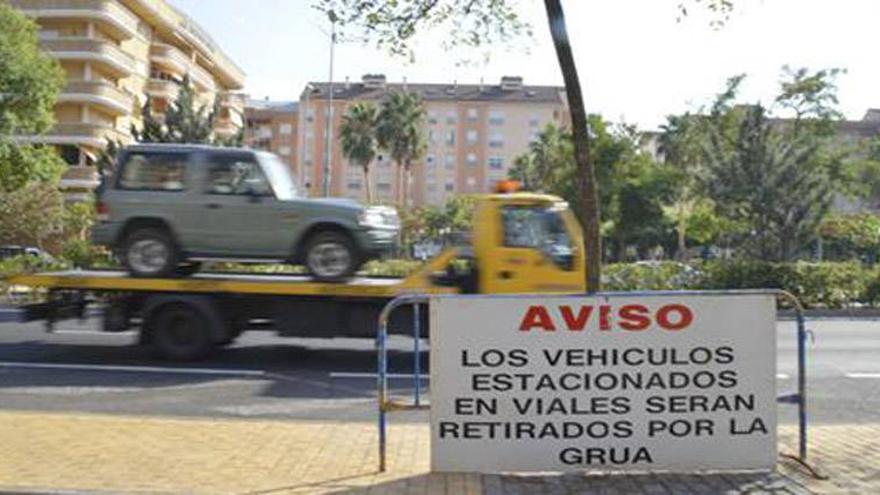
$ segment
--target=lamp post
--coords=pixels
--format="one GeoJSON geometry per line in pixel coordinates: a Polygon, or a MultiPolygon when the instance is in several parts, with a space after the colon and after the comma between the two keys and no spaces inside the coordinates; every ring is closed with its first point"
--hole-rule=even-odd
{"type": "Polygon", "coordinates": [[[338,18],[332,9],[328,13],[328,18],[331,23],[330,48],[328,98],[328,107],[325,119],[325,145],[323,165],[323,171],[322,192],[324,197],[330,196],[331,177],[332,137],[334,112],[333,107],[334,90],[333,83],[334,53],[336,38],[336,23],[338,18]]]}

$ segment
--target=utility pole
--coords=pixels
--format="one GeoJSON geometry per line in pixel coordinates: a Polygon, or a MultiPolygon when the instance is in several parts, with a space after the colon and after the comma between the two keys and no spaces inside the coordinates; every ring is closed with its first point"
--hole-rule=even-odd
{"type": "Polygon", "coordinates": [[[334,116],[333,105],[334,92],[333,81],[334,52],[336,40],[336,30],[335,28],[338,18],[333,10],[328,11],[328,17],[331,23],[330,49],[329,72],[329,87],[328,106],[327,113],[325,117],[325,145],[323,165],[323,173],[322,192],[324,197],[330,196],[331,176],[332,139],[333,121],[334,116]]]}

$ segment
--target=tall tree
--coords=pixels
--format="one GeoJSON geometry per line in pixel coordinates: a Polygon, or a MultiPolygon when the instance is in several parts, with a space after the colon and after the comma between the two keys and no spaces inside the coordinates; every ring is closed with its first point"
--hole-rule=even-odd
{"type": "Polygon", "coordinates": [[[397,201],[399,206],[404,207],[409,206],[411,183],[411,171],[413,163],[421,158],[426,150],[427,145],[424,129],[425,109],[419,96],[415,93],[399,92],[391,92],[383,101],[377,117],[377,138],[379,146],[384,150],[388,152],[397,165],[397,174],[399,187],[397,201]]]}
{"type": "Polygon", "coordinates": [[[703,147],[705,140],[704,124],[705,116],[687,113],[667,116],[667,122],[661,126],[661,132],[658,138],[658,150],[662,156],[664,163],[674,168],[680,172],[671,207],[672,215],[675,221],[677,237],[676,257],[681,260],[685,258],[687,250],[688,229],[690,217],[699,207],[704,198],[701,179],[705,174],[703,155],[703,147]]]}
{"type": "Polygon", "coordinates": [[[45,132],[54,122],[53,108],[59,92],[64,83],[64,74],[58,62],[39,49],[36,24],[6,2],[0,2],[0,191],[7,192],[18,189],[31,182],[52,182],[58,179],[63,171],[64,165],[53,149],[45,146],[24,144],[13,139],[15,135],[33,135],[45,132]]]}
{"type": "Polygon", "coordinates": [[[376,156],[377,146],[376,128],[378,112],[376,106],[369,102],[358,102],[348,108],[342,119],[340,134],[343,154],[346,158],[362,167],[364,175],[365,197],[367,203],[373,203],[372,186],[370,176],[370,165],[376,156]]]}
{"type": "Polygon", "coordinates": [[[178,95],[175,100],[167,109],[162,117],[153,114],[152,100],[148,97],[142,109],[142,116],[143,124],[140,130],[132,126],[132,134],[137,142],[201,143],[206,144],[222,144],[223,140],[214,136],[214,127],[219,110],[219,102],[216,98],[212,105],[205,104],[199,105],[197,101],[197,96],[188,76],[185,76],[179,87],[178,95]]]}
{"type": "Polygon", "coordinates": [[[832,185],[827,172],[817,165],[815,159],[819,144],[808,136],[792,138],[773,129],[761,104],[747,107],[739,126],[735,143],[732,148],[727,146],[718,130],[710,127],[710,138],[706,153],[707,162],[710,169],[709,192],[721,214],[739,224],[748,227],[739,240],[747,253],[765,260],[787,261],[795,258],[806,245],[816,238],[818,226],[830,207],[833,195],[832,185]]]}

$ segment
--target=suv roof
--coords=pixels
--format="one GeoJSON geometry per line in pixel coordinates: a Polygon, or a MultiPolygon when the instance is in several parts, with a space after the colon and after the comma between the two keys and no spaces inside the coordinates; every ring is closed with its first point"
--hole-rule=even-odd
{"type": "Polygon", "coordinates": [[[254,150],[247,148],[223,147],[201,144],[156,143],[146,143],[142,144],[135,144],[124,147],[124,151],[147,152],[153,151],[170,152],[181,152],[206,151],[223,153],[236,152],[254,152],[254,150]]]}

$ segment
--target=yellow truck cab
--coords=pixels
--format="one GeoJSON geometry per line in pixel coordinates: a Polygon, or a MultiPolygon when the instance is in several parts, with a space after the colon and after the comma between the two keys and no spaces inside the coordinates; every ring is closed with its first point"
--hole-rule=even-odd
{"type": "MultiPolygon", "coordinates": [[[[97,271],[81,270],[17,275],[7,278],[7,284],[47,289],[46,301],[21,307],[19,321],[45,320],[50,323],[66,318],[84,317],[88,305],[100,305],[104,331],[114,332],[139,328],[142,342],[152,344],[164,358],[195,359],[233,341],[242,331],[255,329],[255,321],[260,321],[260,328],[272,330],[283,336],[340,337],[375,337],[378,314],[387,302],[401,294],[477,293],[492,294],[529,293],[577,293],[585,291],[585,253],[580,226],[566,203],[553,195],[512,192],[481,196],[477,202],[469,245],[448,249],[403,279],[359,277],[344,283],[318,282],[306,276],[220,273],[201,273],[188,278],[132,278],[122,271],[97,271]]],[[[403,308],[390,322],[391,333],[412,333],[412,308],[403,308]]],[[[424,335],[428,335],[427,313],[422,312],[424,335]]]]}
{"type": "Polygon", "coordinates": [[[474,217],[473,246],[479,274],[479,292],[491,294],[516,293],[573,293],[585,291],[585,264],[583,238],[580,226],[566,203],[556,196],[528,193],[491,194],[479,203],[474,217]]]}

